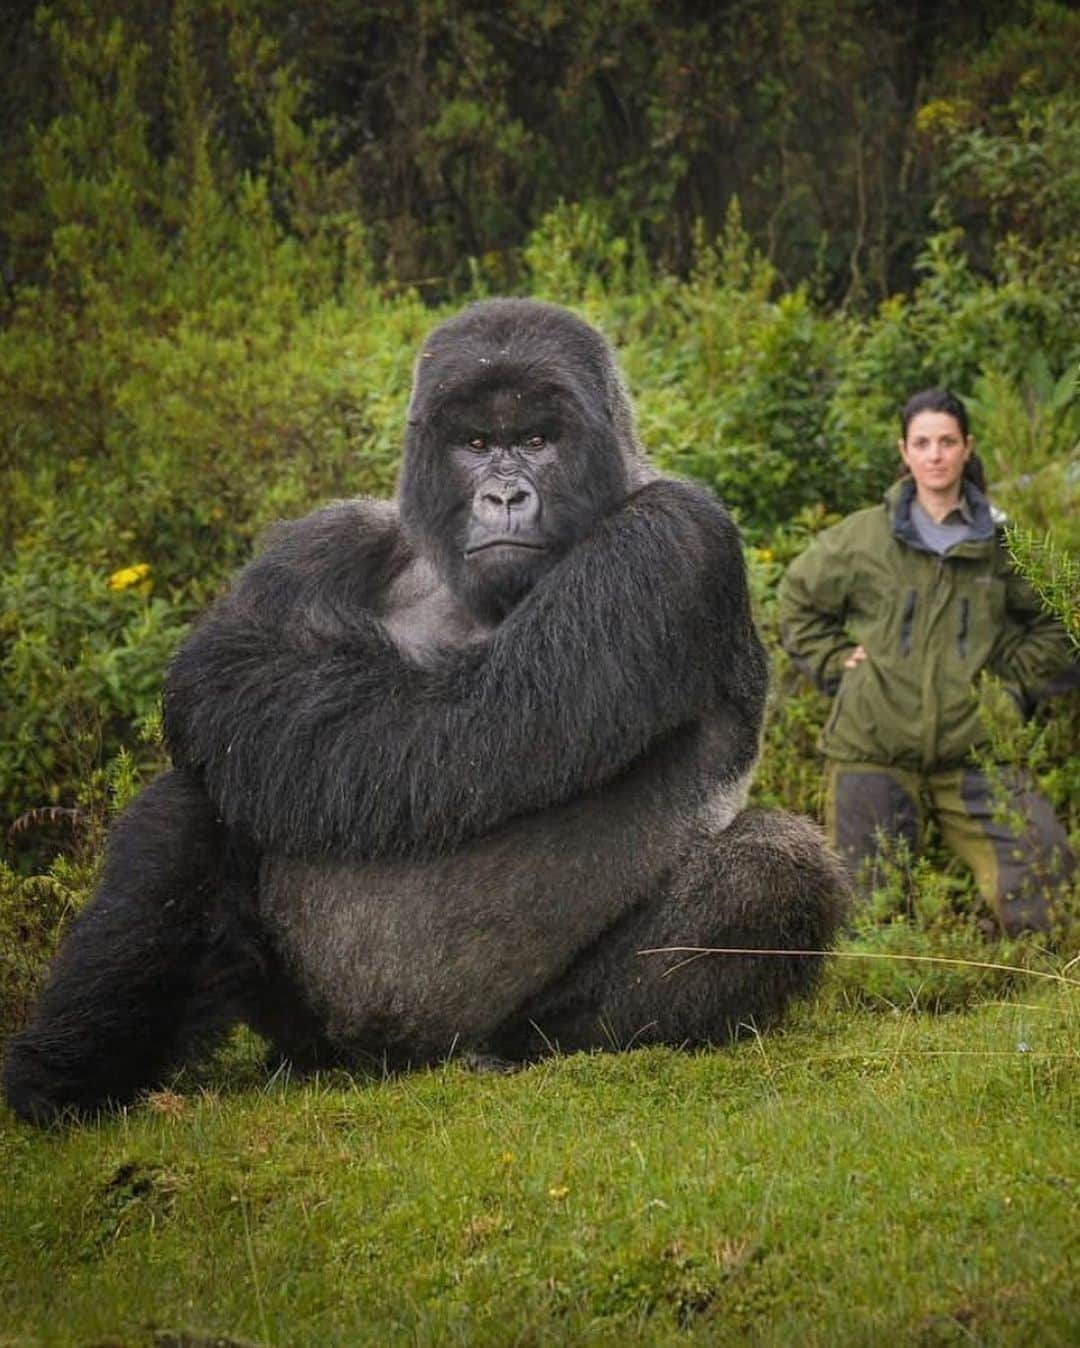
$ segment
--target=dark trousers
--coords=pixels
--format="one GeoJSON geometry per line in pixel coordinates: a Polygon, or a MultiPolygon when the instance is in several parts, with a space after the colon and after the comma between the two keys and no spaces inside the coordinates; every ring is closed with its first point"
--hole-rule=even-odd
{"type": "Polygon", "coordinates": [[[1052,917],[1051,900],[1071,877],[1075,863],[1065,831],[1045,798],[1018,779],[1005,775],[1006,795],[979,770],[968,768],[923,774],[880,764],[829,762],[826,783],[826,825],[829,837],[864,893],[880,880],[881,847],[902,838],[914,856],[920,850],[927,817],[934,816],[944,844],[972,869],[978,887],[1006,934],[1048,929],[1052,917]]]}

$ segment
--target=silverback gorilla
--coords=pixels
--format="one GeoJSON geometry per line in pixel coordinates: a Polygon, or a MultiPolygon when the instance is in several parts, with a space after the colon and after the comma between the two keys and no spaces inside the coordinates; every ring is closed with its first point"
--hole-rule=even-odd
{"type": "Polygon", "coordinates": [[[664,946],[820,950],[830,942],[844,903],[844,880],[813,827],[794,816],[743,809],[764,710],[767,665],[753,625],[738,536],[725,511],[705,490],[651,471],[636,442],[630,405],[608,344],[570,312],[530,300],[498,300],[473,306],[433,331],[417,361],[397,503],[344,501],[282,526],[181,646],[166,677],[165,726],[174,766],[142,792],[113,830],[98,894],[67,934],[29,1025],[9,1045],[6,1096],[18,1116],[40,1122],[129,1100],[242,1019],[264,1034],[282,1057],[305,1068],[324,1063],[416,1065],[462,1051],[522,1062],[547,1050],[715,1043],[773,1019],[818,976],[815,956],[641,954],[664,946]]]}

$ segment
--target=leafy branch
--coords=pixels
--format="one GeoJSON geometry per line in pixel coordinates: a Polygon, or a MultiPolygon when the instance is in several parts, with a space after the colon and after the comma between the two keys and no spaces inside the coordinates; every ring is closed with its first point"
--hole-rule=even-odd
{"type": "Polygon", "coordinates": [[[1048,534],[1041,536],[1016,525],[1010,525],[1006,532],[1007,547],[1016,566],[1032,585],[1045,607],[1062,621],[1074,645],[1080,650],[1080,559],[1060,549],[1048,534]]]}

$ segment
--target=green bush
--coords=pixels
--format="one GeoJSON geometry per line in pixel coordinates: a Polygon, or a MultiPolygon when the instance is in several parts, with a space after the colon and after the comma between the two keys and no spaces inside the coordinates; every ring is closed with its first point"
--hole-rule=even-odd
{"type": "MultiPolygon", "coordinates": [[[[0,792],[9,821],[41,805],[73,801],[90,770],[126,745],[149,762],[133,731],[157,703],[164,665],[189,622],[245,559],[264,525],[338,495],[387,492],[393,480],[413,350],[429,318],[407,294],[387,304],[367,280],[362,234],[327,209],[335,176],[318,161],[318,132],[301,130],[295,111],[304,92],[285,68],[267,69],[251,113],[265,128],[268,153],[261,175],[232,175],[211,134],[212,115],[192,52],[188,10],[175,10],[172,43],[172,156],[155,160],[139,99],[145,50],[87,16],[44,19],[63,63],[69,107],[34,137],[34,159],[51,239],[48,283],[19,290],[0,335],[0,535],[7,546],[0,586],[0,792]],[[109,582],[132,566],[147,568],[131,586],[109,582]]],[[[244,54],[237,52],[237,79],[244,83],[244,54]]]]}

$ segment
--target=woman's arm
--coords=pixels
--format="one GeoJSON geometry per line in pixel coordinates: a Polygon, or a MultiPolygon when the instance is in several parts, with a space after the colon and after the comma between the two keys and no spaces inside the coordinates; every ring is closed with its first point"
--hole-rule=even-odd
{"type": "Polygon", "coordinates": [[[798,668],[822,690],[830,695],[836,691],[843,671],[853,657],[853,643],[845,627],[850,559],[846,562],[840,554],[838,534],[834,528],[820,535],[788,568],[779,586],[779,619],[781,643],[798,668]]]}

